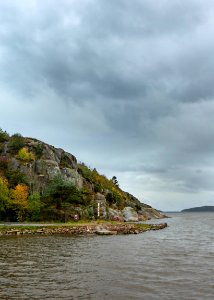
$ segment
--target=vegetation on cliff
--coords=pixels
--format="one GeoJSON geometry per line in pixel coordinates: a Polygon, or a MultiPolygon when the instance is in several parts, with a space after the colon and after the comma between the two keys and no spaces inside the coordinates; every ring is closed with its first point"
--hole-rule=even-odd
{"type": "Polygon", "coordinates": [[[116,176],[111,179],[107,179],[104,175],[99,174],[96,169],[92,169],[88,167],[83,163],[78,163],[75,157],[71,154],[35,139],[31,138],[25,138],[20,134],[16,133],[11,136],[0,128],[0,220],[9,221],[68,221],[72,219],[94,219],[99,218],[117,220],[129,220],[148,219],[152,217],[159,218],[163,216],[153,208],[141,202],[133,196],[120,189],[116,176]]]}

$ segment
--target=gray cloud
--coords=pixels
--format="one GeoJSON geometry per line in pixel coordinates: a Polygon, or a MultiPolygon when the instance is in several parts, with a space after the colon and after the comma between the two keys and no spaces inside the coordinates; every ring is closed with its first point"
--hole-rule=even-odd
{"type": "Polygon", "coordinates": [[[19,131],[25,135],[32,135],[70,151],[75,154],[78,158],[110,176],[117,174],[122,187],[140,197],[145,195],[149,203],[163,209],[170,209],[170,204],[179,209],[199,202],[201,197],[210,203],[214,193],[212,185],[213,173],[214,128],[212,124],[214,109],[214,92],[212,80],[214,76],[213,41],[214,22],[213,13],[214,5],[211,1],[193,0],[183,4],[179,1],[161,1],[157,2],[136,0],[100,1],[96,0],[42,1],[0,1],[0,91],[1,127],[11,132],[19,131]],[[182,200],[178,199],[181,193],[182,200]]]}

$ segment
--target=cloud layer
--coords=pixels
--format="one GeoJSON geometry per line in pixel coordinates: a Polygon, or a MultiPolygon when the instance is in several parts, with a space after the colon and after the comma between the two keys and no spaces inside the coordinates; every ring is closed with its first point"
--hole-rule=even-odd
{"type": "Polygon", "coordinates": [[[0,1],[0,89],[1,127],[12,133],[17,132],[36,137],[68,150],[87,163],[110,176],[117,175],[122,187],[149,203],[161,209],[181,209],[185,207],[208,204],[212,205],[214,193],[213,183],[214,177],[214,128],[213,124],[214,106],[214,93],[213,82],[214,74],[213,43],[214,27],[214,4],[210,1],[194,0],[183,3],[179,1],[162,0],[157,2],[134,0],[101,1],[95,0],[49,1],[22,0],[24,1],[0,1]]]}

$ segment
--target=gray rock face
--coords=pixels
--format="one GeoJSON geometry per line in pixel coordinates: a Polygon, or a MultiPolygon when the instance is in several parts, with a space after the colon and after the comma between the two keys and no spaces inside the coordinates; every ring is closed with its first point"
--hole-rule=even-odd
{"type": "Polygon", "coordinates": [[[111,220],[120,221],[124,221],[124,220],[123,216],[122,211],[115,209],[109,208],[108,211],[108,218],[111,220]]]}
{"type": "Polygon", "coordinates": [[[60,163],[65,165],[65,166],[69,167],[73,169],[77,169],[77,161],[76,157],[69,153],[65,152],[63,152],[61,156],[61,158],[60,163]]]}
{"type": "Polygon", "coordinates": [[[18,170],[26,175],[29,182],[33,187],[33,191],[43,192],[48,182],[56,176],[60,176],[61,178],[74,184],[77,188],[82,189],[84,180],[77,170],[77,159],[71,154],[64,151],[63,149],[57,148],[37,140],[36,139],[26,138],[26,146],[29,151],[34,151],[39,148],[40,154],[40,158],[38,158],[34,161],[28,162],[24,162],[13,156],[10,160],[9,167],[14,170],[18,170]]]}
{"type": "Polygon", "coordinates": [[[45,159],[40,159],[42,160],[37,160],[35,163],[35,170],[38,175],[40,175],[47,176],[49,180],[53,179],[56,175],[57,176],[61,175],[60,169],[58,163],[56,161],[48,159],[44,160],[45,159]]]}
{"type": "Polygon", "coordinates": [[[145,210],[146,209],[140,209],[142,210],[138,211],[138,215],[139,221],[141,221],[150,220],[151,218],[151,217],[150,213],[145,210]]]}
{"type": "Polygon", "coordinates": [[[159,219],[167,217],[161,213],[153,208],[151,207],[149,208],[145,208],[146,213],[149,214],[150,218],[159,219]]]}
{"type": "Polygon", "coordinates": [[[139,220],[138,213],[131,207],[125,207],[123,210],[123,216],[125,221],[128,222],[138,222],[139,220]]]}
{"type": "Polygon", "coordinates": [[[66,181],[71,182],[80,189],[83,187],[83,180],[82,176],[78,173],[76,169],[65,168],[61,168],[63,169],[60,169],[60,173],[62,178],[66,181]]]}

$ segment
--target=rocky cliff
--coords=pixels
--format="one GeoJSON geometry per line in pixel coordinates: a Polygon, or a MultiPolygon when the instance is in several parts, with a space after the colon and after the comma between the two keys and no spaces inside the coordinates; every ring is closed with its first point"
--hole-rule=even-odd
{"type": "MultiPolygon", "coordinates": [[[[16,191],[18,185],[27,186],[28,195],[29,199],[36,199],[32,195],[36,195],[40,202],[39,212],[40,214],[38,218],[45,220],[49,219],[60,220],[68,220],[74,218],[99,218],[126,221],[132,221],[147,220],[153,218],[162,218],[165,216],[150,206],[140,202],[139,200],[130,194],[121,190],[115,181],[107,179],[104,175],[100,175],[95,169],[91,169],[82,163],[78,163],[76,157],[62,149],[52,146],[33,138],[24,138],[18,134],[12,135],[0,140],[0,177],[7,182],[7,186],[10,196],[11,194],[10,189],[16,191]]],[[[1,218],[6,219],[12,215],[11,210],[15,208],[6,205],[2,211],[1,218]]],[[[20,216],[27,215],[29,219],[29,214],[18,211],[20,216]]],[[[33,203],[38,206],[38,203],[31,201],[31,211],[33,203]]],[[[16,211],[20,210],[20,206],[16,206],[16,211]]]]}

